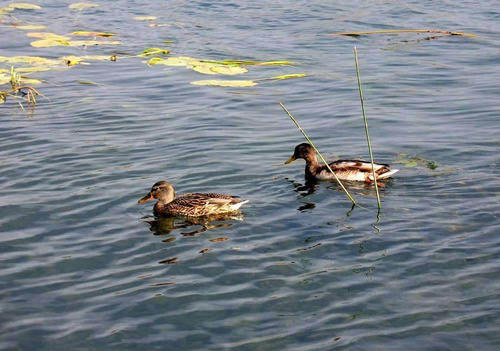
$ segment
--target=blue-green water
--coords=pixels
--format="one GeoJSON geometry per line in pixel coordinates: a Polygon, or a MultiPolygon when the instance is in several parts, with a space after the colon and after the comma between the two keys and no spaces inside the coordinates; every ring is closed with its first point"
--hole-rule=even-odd
{"type": "Polygon", "coordinates": [[[36,87],[48,98],[39,97],[35,114],[30,119],[11,99],[0,106],[0,349],[14,350],[498,350],[500,320],[499,151],[499,15],[497,2],[414,2],[363,1],[326,3],[321,1],[251,2],[213,2],[193,1],[146,2],[98,1],[99,6],[79,12],[67,9],[69,2],[39,1],[43,9],[36,11],[15,10],[0,23],[0,56],[29,55],[55,58],[65,55],[118,55],[118,62],[103,61],[31,75],[46,82],[36,87]],[[357,45],[375,159],[401,169],[382,191],[383,212],[377,225],[374,189],[357,184],[348,187],[363,207],[354,208],[334,183],[321,183],[305,189],[302,162],[282,165],[303,138],[278,105],[281,100],[300,121],[321,150],[330,157],[368,157],[354,69],[353,47],[357,45]],[[163,179],[173,182],[178,193],[194,191],[226,192],[251,199],[240,218],[209,223],[152,220],[151,205],[136,204],[154,182],[163,179]],[[207,59],[290,60],[295,66],[250,66],[242,76],[208,76],[183,67],[149,66],[133,56],[148,47],[168,47],[172,55],[207,59]],[[32,48],[25,31],[11,26],[13,22],[47,25],[43,31],[66,34],[76,30],[115,32],[122,46],[32,48]],[[328,36],[335,32],[401,28],[454,30],[477,34],[476,38],[449,36],[426,40],[431,34],[374,35],[356,38],[328,36]],[[306,72],[307,78],[261,82],[253,88],[231,88],[190,85],[192,81],[207,79],[255,79],[306,72]],[[157,15],[156,28],[133,16],[157,15]],[[434,170],[427,167],[427,161],[439,165],[434,170]],[[89,80],[99,85],[79,84],[89,80]]]}

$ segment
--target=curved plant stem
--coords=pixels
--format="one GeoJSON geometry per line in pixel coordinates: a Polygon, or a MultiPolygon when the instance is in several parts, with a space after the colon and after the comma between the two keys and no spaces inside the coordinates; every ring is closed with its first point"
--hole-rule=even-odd
{"type": "Polygon", "coordinates": [[[347,190],[341,182],[340,180],[330,167],[328,163],[305,132],[301,127],[298,122],[293,116],[286,108],[283,103],[280,102],[280,105],[297,127],[302,134],[303,134],[306,139],[318,154],[323,162],[331,173],[334,175],[335,179],[342,189],[346,194],[351,201],[352,201],[353,205],[357,205],[356,201],[355,200],[347,190]]]}
{"type": "Polygon", "coordinates": [[[372,168],[373,181],[375,186],[376,193],[377,199],[378,209],[380,212],[381,206],[381,202],[377,182],[377,180],[374,168],[373,156],[372,151],[370,138],[368,128],[368,124],[364,105],[364,101],[363,97],[360,77],[359,66],[357,51],[356,47],[354,47],[354,51],[356,70],[359,93],[362,111],[364,121],[365,131],[369,152],[372,168]]]}

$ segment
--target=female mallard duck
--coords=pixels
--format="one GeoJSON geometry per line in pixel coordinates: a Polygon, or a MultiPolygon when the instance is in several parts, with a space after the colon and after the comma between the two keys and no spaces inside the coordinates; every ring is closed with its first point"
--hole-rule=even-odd
{"type": "MultiPolygon", "coordinates": [[[[370,162],[355,160],[339,160],[328,164],[332,170],[340,180],[359,181],[363,181],[369,183],[373,182],[372,166],[370,162]]],[[[302,158],[306,161],[305,173],[306,179],[314,179],[325,180],[334,179],[334,177],[325,165],[320,165],[317,160],[314,148],[309,143],[303,143],[296,146],[292,157],[284,163],[287,164],[297,159],[302,158]]],[[[399,170],[396,169],[391,170],[387,164],[382,164],[374,163],[374,167],[377,180],[387,179],[399,170]]]]}
{"type": "Polygon", "coordinates": [[[165,181],[159,181],[153,185],[150,192],[138,201],[139,204],[150,200],[157,199],[158,201],[154,206],[153,212],[157,216],[188,216],[195,217],[215,215],[229,213],[237,211],[241,206],[250,200],[243,200],[238,197],[224,194],[212,193],[191,193],[185,194],[175,197],[175,192],[173,186],[169,183],[165,181]]]}

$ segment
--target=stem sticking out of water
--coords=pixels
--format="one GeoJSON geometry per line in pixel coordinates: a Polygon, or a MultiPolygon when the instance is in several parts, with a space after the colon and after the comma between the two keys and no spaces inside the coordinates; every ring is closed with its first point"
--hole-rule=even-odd
{"type": "Polygon", "coordinates": [[[329,171],[334,175],[335,179],[342,189],[346,194],[351,201],[352,201],[353,205],[357,205],[356,201],[354,199],[341,182],[340,180],[330,167],[328,163],[305,132],[301,127],[298,122],[293,116],[286,108],[283,103],[280,102],[280,105],[297,127],[299,130],[304,136],[309,143],[314,149],[318,154],[323,163],[324,163],[329,171]]]}
{"type": "Polygon", "coordinates": [[[372,168],[373,181],[375,186],[376,193],[377,199],[378,209],[380,212],[381,206],[381,202],[377,182],[377,180],[374,168],[373,156],[372,151],[370,137],[369,135],[368,124],[364,105],[364,101],[362,91],[360,75],[358,57],[357,53],[357,49],[358,48],[354,47],[354,51],[356,70],[359,93],[362,111],[364,122],[365,130],[367,141],[369,152],[372,168]]]}

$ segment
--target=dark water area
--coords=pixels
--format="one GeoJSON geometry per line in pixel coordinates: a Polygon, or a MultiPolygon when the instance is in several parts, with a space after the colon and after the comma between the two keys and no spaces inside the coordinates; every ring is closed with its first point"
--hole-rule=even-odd
{"type": "MultiPolygon", "coordinates": [[[[45,81],[36,88],[48,98],[40,97],[32,118],[10,100],[0,106],[0,350],[498,350],[500,346],[500,225],[499,118],[500,16],[498,2],[407,1],[354,1],[216,2],[194,1],[145,2],[120,0],[94,2],[100,6],[79,11],[67,9],[70,2],[36,1],[42,10],[15,10],[0,23],[0,56],[118,55],[117,62],[103,61],[34,73],[30,77],[45,81]],[[368,158],[355,75],[353,46],[358,48],[365,98],[375,159],[401,169],[381,191],[383,209],[378,224],[374,188],[356,183],[347,186],[362,206],[354,208],[335,183],[323,182],[305,188],[303,161],[283,165],[303,138],[278,104],[283,101],[328,158],[368,158]],[[173,183],[178,192],[225,192],[251,200],[239,216],[210,222],[170,219],[154,220],[151,203],[136,204],[155,182],[164,179],[173,183]],[[247,66],[248,72],[237,76],[205,75],[185,67],[149,66],[136,55],[149,47],[168,48],[172,57],[185,56],[212,60],[293,61],[293,66],[247,66]],[[121,46],[31,48],[26,32],[10,25],[14,22],[46,25],[45,31],[63,35],[79,30],[113,32],[121,46]],[[453,30],[477,35],[473,37],[413,33],[354,37],[330,37],[329,33],[400,28],[453,30]],[[189,83],[206,79],[255,79],[259,84],[252,87],[195,86],[189,83]],[[301,72],[307,77],[283,80],[258,79],[301,72]],[[155,21],[136,21],[134,16],[157,16],[155,21]]],[[[0,61],[0,69],[12,66],[0,61]]]]}

